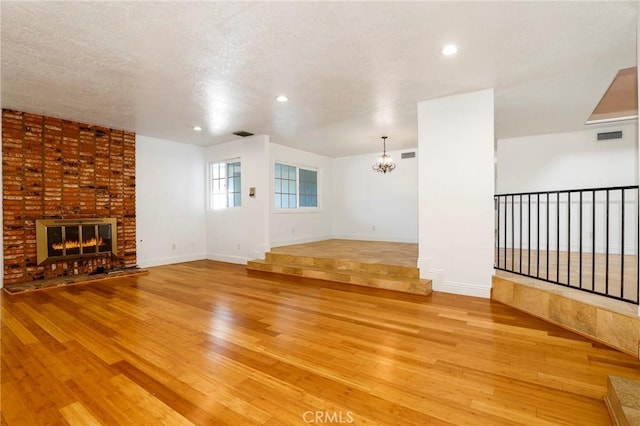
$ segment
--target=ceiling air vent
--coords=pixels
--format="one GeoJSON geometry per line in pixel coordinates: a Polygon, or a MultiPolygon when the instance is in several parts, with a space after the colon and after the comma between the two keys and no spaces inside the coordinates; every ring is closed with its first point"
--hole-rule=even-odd
{"type": "Polygon", "coordinates": [[[611,132],[602,132],[597,134],[597,140],[599,141],[604,140],[621,139],[622,137],[622,131],[613,131],[611,132]]]}
{"type": "Polygon", "coordinates": [[[239,131],[233,132],[233,134],[238,136],[243,137],[253,136],[254,134],[247,131],[241,130],[239,131]]]}
{"type": "Polygon", "coordinates": [[[401,154],[401,159],[404,159],[415,158],[415,152],[406,152],[401,154]]]}

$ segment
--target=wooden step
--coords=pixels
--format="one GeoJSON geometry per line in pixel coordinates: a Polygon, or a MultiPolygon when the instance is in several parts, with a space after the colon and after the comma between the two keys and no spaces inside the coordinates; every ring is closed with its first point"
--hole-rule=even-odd
{"type": "Polygon", "coordinates": [[[419,269],[416,267],[412,267],[375,263],[367,263],[350,260],[291,255],[278,253],[268,252],[264,260],[268,263],[295,265],[309,267],[328,268],[341,271],[345,270],[373,274],[387,275],[400,278],[419,278],[419,269]]]}
{"type": "Polygon", "coordinates": [[[640,381],[630,379],[616,376],[608,376],[607,393],[604,398],[608,410],[614,425],[629,426],[640,426],[640,381]]]}
{"type": "Polygon", "coordinates": [[[363,286],[397,291],[415,294],[426,295],[430,294],[432,285],[431,280],[426,280],[415,277],[402,275],[417,275],[409,268],[391,265],[366,264],[341,260],[300,257],[285,255],[275,255],[268,252],[266,260],[255,260],[248,262],[247,269],[249,270],[303,277],[363,286]]]}

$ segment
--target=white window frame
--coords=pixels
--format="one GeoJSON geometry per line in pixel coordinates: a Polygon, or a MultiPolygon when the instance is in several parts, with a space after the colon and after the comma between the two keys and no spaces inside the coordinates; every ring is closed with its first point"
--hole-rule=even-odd
{"type": "Polygon", "coordinates": [[[271,202],[273,207],[273,211],[279,213],[290,213],[313,212],[319,212],[321,209],[321,170],[317,167],[301,165],[280,161],[274,161],[271,168],[272,177],[271,182],[272,186],[271,197],[271,202]],[[276,174],[275,172],[276,164],[292,167],[296,168],[295,177],[296,178],[295,185],[295,199],[296,207],[277,207],[275,202],[276,190],[276,174]],[[317,201],[316,206],[304,207],[300,207],[300,169],[316,172],[316,193],[317,201]]]}
{"type": "Polygon", "coordinates": [[[242,162],[240,158],[234,158],[225,160],[208,162],[208,206],[209,210],[213,210],[217,211],[231,209],[242,208],[242,162]],[[239,185],[238,191],[229,191],[229,176],[226,176],[229,166],[238,163],[240,168],[239,185]],[[214,166],[220,167],[220,165],[225,165],[225,176],[216,178],[213,170],[214,166]],[[224,190],[223,192],[215,192],[217,186],[215,181],[219,181],[223,182],[224,190]],[[234,205],[229,206],[229,196],[233,194],[234,198],[234,205]],[[235,194],[239,194],[239,204],[235,204],[235,194]],[[216,204],[216,200],[220,200],[224,198],[224,203],[216,204]]]}

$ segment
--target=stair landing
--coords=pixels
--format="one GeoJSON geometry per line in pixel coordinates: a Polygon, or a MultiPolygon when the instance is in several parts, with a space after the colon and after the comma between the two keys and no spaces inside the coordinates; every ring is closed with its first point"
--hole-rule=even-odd
{"type": "Polygon", "coordinates": [[[417,244],[403,243],[344,240],[327,240],[317,242],[278,247],[266,254],[265,260],[255,260],[248,262],[247,267],[250,271],[258,271],[317,279],[342,283],[423,295],[431,294],[431,280],[419,279],[419,271],[417,267],[417,244]]]}

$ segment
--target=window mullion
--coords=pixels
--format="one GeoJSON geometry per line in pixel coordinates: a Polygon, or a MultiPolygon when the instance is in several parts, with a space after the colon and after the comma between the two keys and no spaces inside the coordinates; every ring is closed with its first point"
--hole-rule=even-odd
{"type": "Polygon", "coordinates": [[[300,207],[300,203],[299,199],[300,195],[300,179],[299,170],[300,170],[297,166],[296,168],[296,204],[295,208],[297,209],[300,207]]]}

